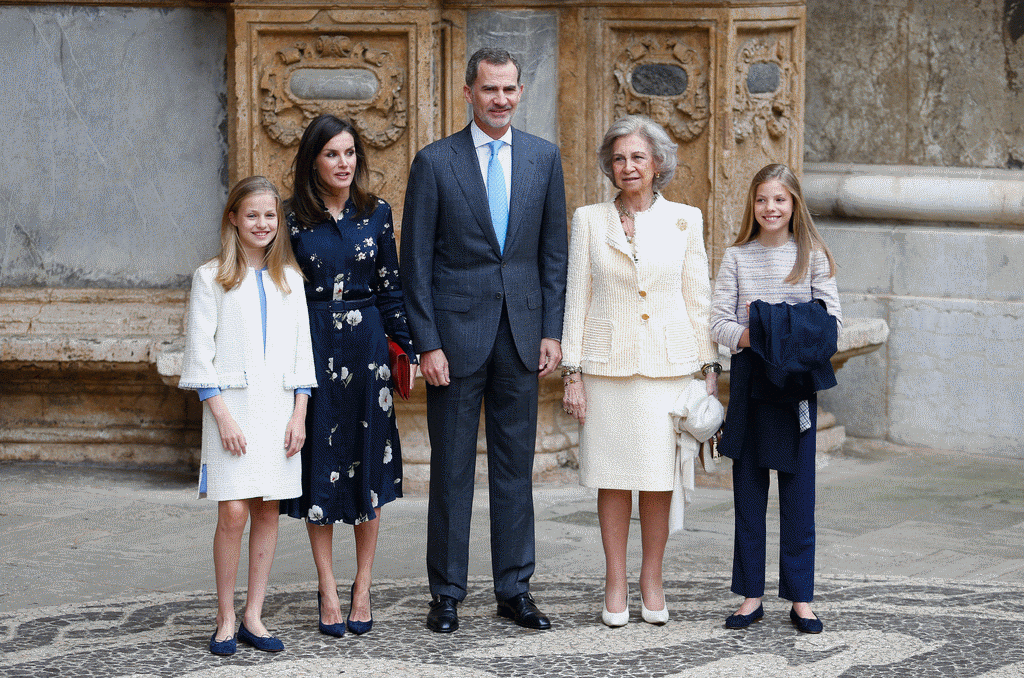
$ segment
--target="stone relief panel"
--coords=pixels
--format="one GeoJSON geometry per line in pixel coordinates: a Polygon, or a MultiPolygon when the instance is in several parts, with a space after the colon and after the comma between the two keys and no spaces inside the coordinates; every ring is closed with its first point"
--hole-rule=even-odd
{"type": "Polygon", "coordinates": [[[329,113],[351,120],[366,144],[377,149],[387,148],[401,136],[407,125],[408,104],[404,92],[405,73],[390,51],[370,47],[365,41],[355,42],[350,36],[323,34],[311,43],[301,40],[276,52],[274,61],[264,67],[260,80],[260,122],[268,136],[284,146],[296,146],[308,122],[321,113],[329,113]]]}
{"type": "Polygon", "coordinates": [[[732,65],[733,93],[731,105],[731,139],[727,141],[728,160],[721,169],[727,175],[719,195],[722,212],[721,227],[712,246],[712,258],[717,264],[725,248],[734,241],[739,229],[750,179],[759,170],[769,163],[785,163],[799,173],[801,166],[802,91],[795,42],[798,36],[795,28],[766,31],[763,26],[754,31],[744,27],[737,31],[732,65]]]}
{"type": "Polygon", "coordinates": [[[773,154],[771,144],[785,138],[793,123],[795,70],[785,40],[767,36],[748,39],[740,48],[736,66],[733,131],[736,143],[741,144],[751,140],[758,144],[766,155],[773,154]]]}
{"type": "Polygon", "coordinates": [[[664,127],[680,142],[690,141],[703,132],[710,116],[706,54],[701,55],[683,39],[669,38],[663,46],[655,37],[633,38],[614,63],[614,73],[618,86],[615,97],[615,115],[641,114],[652,118],[664,127]]]}
{"type": "MultiPolygon", "coordinates": [[[[711,118],[711,57],[707,28],[689,23],[652,30],[646,25],[642,31],[633,26],[611,26],[609,51],[612,86],[612,115],[603,129],[597,130],[598,140],[614,119],[630,114],[638,114],[648,116],[663,126],[679,147],[676,177],[663,191],[669,199],[703,207],[707,204],[710,192],[709,169],[709,136],[706,132],[711,118]]],[[[606,198],[614,195],[614,188],[608,184],[606,198]]]]}
{"type": "Polygon", "coordinates": [[[279,185],[285,198],[291,193],[292,165],[301,135],[310,121],[324,112],[352,121],[365,143],[370,174],[370,190],[389,202],[394,210],[396,224],[400,223],[405,180],[415,149],[409,135],[416,109],[415,88],[409,73],[417,73],[416,48],[419,26],[406,23],[355,22],[356,17],[345,13],[318,11],[299,24],[294,14],[259,15],[260,22],[253,21],[235,34],[245,36],[252,65],[246,64],[252,99],[245,101],[240,98],[238,124],[249,128],[238,132],[238,174],[263,173],[279,185]],[[251,143],[245,142],[245,133],[251,134],[251,143]]]}

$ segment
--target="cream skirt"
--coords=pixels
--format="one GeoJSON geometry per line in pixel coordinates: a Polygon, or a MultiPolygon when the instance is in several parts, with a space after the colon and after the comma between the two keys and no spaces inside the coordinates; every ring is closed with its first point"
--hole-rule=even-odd
{"type": "Polygon", "coordinates": [[[581,485],[594,488],[649,491],[673,491],[676,436],[669,411],[692,378],[688,376],[663,378],[634,377],[607,377],[584,375],[584,385],[587,402],[586,424],[581,428],[579,451],[581,485]]]}

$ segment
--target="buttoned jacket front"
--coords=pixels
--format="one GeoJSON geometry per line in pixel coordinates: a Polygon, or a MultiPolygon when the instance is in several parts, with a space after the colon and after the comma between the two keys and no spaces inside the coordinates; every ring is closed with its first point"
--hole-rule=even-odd
{"type": "Polygon", "coordinates": [[[709,334],[710,285],[700,209],[658,198],[650,209],[635,216],[635,261],[616,209],[612,201],[577,208],[572,221],[565,313],[563,328],[563,364],[581,367],[584,373],[605,376],[671,377],[697,373],[703,363],[715,361],[717,354],[709,334]]]}

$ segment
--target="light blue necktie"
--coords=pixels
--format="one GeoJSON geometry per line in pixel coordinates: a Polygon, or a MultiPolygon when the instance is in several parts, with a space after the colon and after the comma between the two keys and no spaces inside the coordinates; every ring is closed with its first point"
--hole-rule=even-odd
{"type": "Polygon", "coordinates": [[[504,142],[500,140],[489,142],[491,153],[487,169],[487,187],[489,207],[493,225],[499,245],[500,251],[503,252],[507,232],[508,220],[508,203],[503,170],[498,158],[498,153],[504,142]]]}

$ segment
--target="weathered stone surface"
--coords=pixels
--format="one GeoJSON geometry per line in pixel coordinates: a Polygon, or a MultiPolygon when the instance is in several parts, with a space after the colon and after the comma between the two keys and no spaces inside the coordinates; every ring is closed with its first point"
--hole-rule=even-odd
{"type": "Polygon", "coordinates": [[[885,438],[902,443],[1021,456],[1024,437],[1024,399],[1018,387],[1020,371],[1015,361],[1002,358],[1017,355],[1024,349],[1024,307],[1020,289],[1023,236],[1016,232],[984,229],[901,227],[892,224],[818,219],[819,226],[839,264],[838,279],[845,313],[886,319],[891,332],[887,346],[876,354],[852,359],[838,376],[839,386],[821,395],[821,404],[834,412],[853,435],[885,438]]]}
{"type": "Polygon", "coordinates": [[[808,161],[941,166],[1021,168],[1024,157],[1024,41],[1014,27],[1020,25],[1019,4],[997,0],[915,2],[911,0],[876,0],[854,3],[838,3],[831,0],[808,0],[806,155],[808,161]]]}
{"type": "Polygon", "coordinates": [[[175,7],[147,8],[15,5],[0,5],[0,40],[4,55],[0,73],[0,117],[6,122],[0,140],[0,285],[75,287],[184,287],[193,269],[216,252],[227,164],[224,55],[226,48],[225,12],[221,8],[175,7]]]}
{"type": "MultiPolygon", "coordinates": [[[[466,18],[466,50],[467,56],[484,46],[500,46],[512,52],[520,62],[525,89],[522,101],[517,109],[513,124],[519,128],[553,142],[558,143],[558,119],[559,99],[558,95],[560,50],[558,28],[558,13],[553,11],[521,10],[474,10],[468,12],[466,18]]],[[[458,64],[452,64],[453,75],[463,76],[465,68],[459,69],[458,64]]],[[[471,115],[466,105],[468,120],[471,115]]],[[[458,79],[464,84],[464,76],[458,79]]]]}

